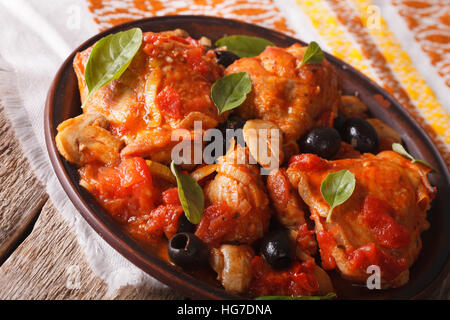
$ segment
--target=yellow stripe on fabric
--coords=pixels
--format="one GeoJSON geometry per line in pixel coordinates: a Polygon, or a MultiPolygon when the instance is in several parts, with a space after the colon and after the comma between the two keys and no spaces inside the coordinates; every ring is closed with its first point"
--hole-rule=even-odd
{"type": "Polygon", "coordinates": [[[313,25],[319,34],[331,49],[331,53],[335,56],[351,65],[362,72],[367,76],[377,82],[377,78],[375,74],[371,69],[370,65],[367,63],[357,45],[351,41],[346,31],[326,5],[322,1],[312,0],[297,0],[297,4],[310,19],[313,25]]]}
{"type": "Polygon", "coordinates": [[[360,15],[370,34],[381,52],[389,63],[392,70],[420,112],[440,137],[442,137],[447,144],[450,144],[450,116],[441,105],[430,88],[414,66],[408,54],[402,48],[400,44],[381,16],[373,18],[379,19],[376,27],[367,26],[366,22],[369,13],[374,14],[374,3],[370,0],[348,0],[354,7],[360,15]]]}

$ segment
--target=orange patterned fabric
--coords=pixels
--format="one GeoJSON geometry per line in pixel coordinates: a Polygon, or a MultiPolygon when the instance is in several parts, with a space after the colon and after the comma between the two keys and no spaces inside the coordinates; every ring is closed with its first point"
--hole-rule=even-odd
{"type": "MultiPolygon", "coordinates": [[[[428,134],[440,151],[448,165],[450,165],[450,154],[447,149],[445,140],[440,139],[436,131],[429,122],[425,119],[424,115],[420,113],[405,89],[405,84],[400,83],[399,79],[393,72],[393,68],[381,51],[382,46],[376,44],[374,38],[369,34],[369,29],[364,27],[364,23],[356,11],[350,6],[348,2],[340,0],[325,0],[333,11],[339,21],[354,38],[361,48],[361,52],[372,68],[379,81],[377,82],[392,96],[400,103],[428,134]]],[[[446,118],[448,121],[448,114],[446,118]]]]}
{"type": "Polygon", "coordinates": [[[191,14],[196,15],[206,15],[230,18],[263,25],[267,27],[292,34],[294,32],[287,27],[285,18],[282,16],[272,0],[185,0],[181,1],[171,0],[125,0],[121,1],[107,0],[89,0],[89,10],[94,14],[94,18],[102,30],[121,23],[131,20],[154,16],[191,14]]]}
{"type": "Polygon", "coordinates": [[[404,0],[393,0],[393,4],[398,8],[399,13],[405,20],[409,28],[412,32],[415,38],[420,44],[423,51],[427,53],[430,58],[432,65],[436,67],[441,77],[443,77],[447,86],[450,87],[450,61],[449,57],[450,53],[450,1],[446,0],[424,0],[420,1],[404,0]]]}

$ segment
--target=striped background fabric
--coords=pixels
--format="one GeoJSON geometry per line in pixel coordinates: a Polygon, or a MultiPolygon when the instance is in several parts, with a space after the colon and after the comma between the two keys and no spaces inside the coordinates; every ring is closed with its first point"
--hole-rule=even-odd
{"type": "Polygon", "coordinates": [[[450,168],[450,0],[246,0],[123,0],[86,0],[97,24],[103,29],[131,20],[154,16],[191,14],[217,16],[236,19],[257,24],[295,36],[305,41],[315,40],[327,51],[357,68],[384,88],[401,104],[426,131],[438,148],[450,168]]]}

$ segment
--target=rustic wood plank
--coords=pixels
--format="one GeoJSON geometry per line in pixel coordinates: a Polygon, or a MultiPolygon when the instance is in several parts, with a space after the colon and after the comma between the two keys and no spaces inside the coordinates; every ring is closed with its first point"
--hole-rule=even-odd
{"type": "Polygon", "coordinates": [[[24,235],[24,233],[36,217],[47,199],[47,195],[44,188],[36,178],[27,161],[14,134],[13,130],[10,123],[7,119],[2,106],[0,106],[0,264],[4,261],[10,252],[24,235]]]}
{"type": "Polygon", "coordinates": [[[105,283],[93,274],[77,242],[76,236],[54,207],[51,202],[47,201],[43,208],[41,213],[32,232],[0,268],[0,299],[144,299],[182,299],[183,297],[168,287],[152,291],[143,286],[134,287],[128,286],[123,288],[111,296],[106,296],[107,288],[105,283]]]}

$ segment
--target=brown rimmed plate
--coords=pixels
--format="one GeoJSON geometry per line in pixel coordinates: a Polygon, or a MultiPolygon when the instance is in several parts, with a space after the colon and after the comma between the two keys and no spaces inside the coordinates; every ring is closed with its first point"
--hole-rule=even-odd
{"type": "MultiPolygon", "coordinates": [[[[282,47],[286,47],[296,42],[303,42],[278,32],[254,25],[233,20],[202,16],[165,16],[134,21],[111,28],[91,38],[77,48],[64,62],[57,73],[49,90],[45,110],[45,136],[48,153],[57,176],[68,196],[78,210],[96,232],[127,259],[152,276],[194,298],[219,299],[240,298],[226,292],[220,287],[194,277],[171,265],[146,249],[128,235],[122,229],[99,205],[92,196],[78,184],[79,178],[76,167],[67,162],[59,155],[55,143],[56,127],[65,120],[82,113],[76,75],[71,65],[76,52],[84,50],[106,35],[138,26],[144,31],[161,31],[182,28],[195,38],[205,36],[214,41],[224,35],[239,34],[265,38],[282,47]]],[[[423,159],[439,170],[440,174],[430,174],[431,183],[438,188],[438,193],[428,214],[431,228],[422,234],[423,248],[418,259],[411,269],[410,282],[403,287],[389,290],[368,290],[363,286],[344,281],[334,272],[330,273],[340,298],[353,299],[399,299],[426,298],[449,272],[450,230],[450,176],[444,161],[427,135],[398,102],[393,99],[379,86],[346,63],[326,53],[326,58],[335,66],[340,76],[344,94],[357,95],[369,108],[373,115],[397,130],[401,135],[410,153],[417,158],[423,159]]]]}

